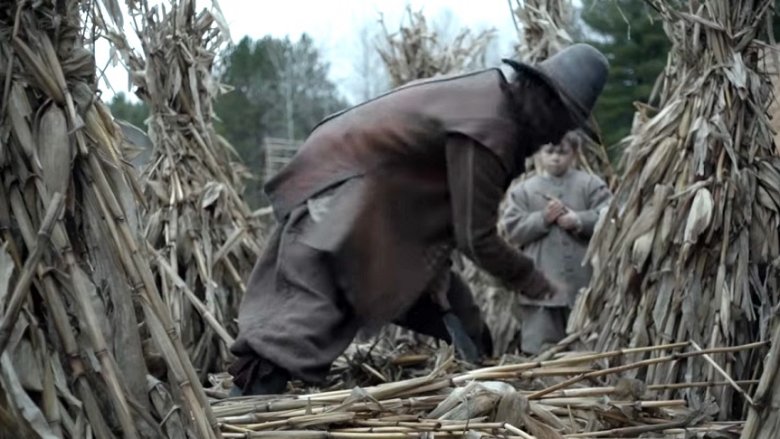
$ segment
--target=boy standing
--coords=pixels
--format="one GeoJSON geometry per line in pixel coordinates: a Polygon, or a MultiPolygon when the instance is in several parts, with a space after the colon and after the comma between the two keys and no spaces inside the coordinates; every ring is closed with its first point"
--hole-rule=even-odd
{"type": "Polygon", "coordinates": [[[524,353],[535,355],[564,338],[569,313],[581,288],[587,286],[592,272],[590,265],[582,263],[601,209],[607,207],[612,195],[604,181],[597,177],[573,168],[577,150],[581,147],[582,139],[576,131],[569,131],[557,145],[547,144],[541,150],[542,173],[521,182],[511,189],[500,223],[505,228],[509,242],[522,249],[548,278],[554,279],[567,287],[544,299],[532,299],[519,294],[519,318],[521,322],[521,348],[524,353]]]}

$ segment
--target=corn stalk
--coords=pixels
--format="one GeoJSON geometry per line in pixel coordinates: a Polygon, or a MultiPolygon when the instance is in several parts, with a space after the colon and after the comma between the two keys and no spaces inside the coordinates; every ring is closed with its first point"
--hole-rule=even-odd
{"type": "Polygon", "coordinates": [[[245,291],[245,282],[264,244],[264,226],[240,196],[247,173],[230,144],[215,132],[213,102],[223,90],[213,73],[216,54],[230,36],[216,2],[210,10],[198,11],[194,1],[186,0],[152,7],[146,1],[127,2],[134,29],[141,42],[142,53],[137,53],[130,45],[116,22],[109,32],[112,43],[122,56],[140,98],[148,104],[152,115],[148,120],[148,130],[153,149],[142,175],[146,207],[143,213],[145,238],[153,248],[154,275],[164,302],[170,308],[189,355],[199,372],[199,380],[205,381],[208,373],[222,371],[231,360],[229,348],[237,331],[236,320],[239,305],[245,291]]]}
{"type": "MultiPolygon", "coordinates": [[[[614,201],[591,242],[589,253],[599,260],[588,292],[581,297],[570,324],[582,328],[592,320],[598,328],[596,350],[607,350],[617,346],[645,346],[662,342],[692,341],[705,348],[769,340],[774,321],[774,307],[780,302],[776,261],[780,253],[778,238],[780,202],[780,159],[773,143],[767,112],[771,99],[771,85],[765,71],[767,24],[772,1],[733,2],[649,0],[649,4],[660,13],[673,47],[660,83],[660,108],[649,110],[631,134],[626,169],[614,201]]],[[[672,380],[708,380],[724,374],[736,380],[757,378],[765,351],[712,356],[712,362],[694,364],[686,360],[654,366],[638,376],[649,384],[672,380]]],[[[711,398],[719,404],[721,419],[741,418],[750,400],[728,388],[681,392],[687,398],[711,398]]],[[[661,351],[644,357],[668,354],[661,351]]]]}
{"type": "MultiPolygon", "coordinates": [[[[777,437],[780,433],[780,417],[778,411],[780,396],[780,382],[777,378],[780,371],[780,344],[774,343],[764,361],[764,368],[754,396],[757,405],[750,408],[748,416],[742,436],[743,439],[767,439],[777,437]]],[[[774,97],[769,112],[772,117],[772,129],[774,133],[775,147],[780,146],[780,131],[778,131],[778,111],[780,104],[777,98],[780,84],[778,73],[780,57],[773,53],[769,58],[770,72],[773,82],[774,97]]],[[[780,325],[775,325],[774,331],[771,340],[780,340],[780,325]]],[[[770,42],[777,47],[774,41],[770,42]]]]}
{"type": "Polygon", "coordinates": [[[0,296],[3,305],[0,338],[4,350],[0,359],[0,416],[8,420],[0,426],[2,437],[80,438],[93,436],[100,438],[152,438],[219,437],[213,415],[165,306],[160,299],[149,268],[149,258],[141,243],[138,216],[139,185],[120,152],[121,137],[107,107],[97,98],[95,62],[84,32],[96,17],[95,3],[75,1],[55,2],[1,2],[0,76],[2,87],[0,166],[0,296]],[[148,390],[147,383],[154,379],[151,350],[168,373],[158,374],[167,383],[148,390]],[[153,402],[163,397],[165,405],[153,402]]]}
{"type": "MultiPolygon", "coordinates": [[[[766,343],[711,349],[698,349],[690,342],[588,354],[571,353],[554,360],[514,363],[463,371],[444,350],[431,359],[429,372],[421,376],[391,382],[309,394],[302,388],[295,395],[219,403],[214,408],[226,438],[261,437],[400,439],[412,437],[467,438],[471,437],[541,439],[616,437],[626,438],[643,437],[685,438],[690,437],[733,437],[741,431],[741,422],[713,422],[718,406],[681,399],[664,399],[662,395],[670,389],[718,389],[732,384],[724,380],[646,385],[642,381],[620,377],[627,371],[644,370],[651,365],[687,361],[703,362],[709,355],[748,352],[765,347],[766,343]],[[636,362],[625,361],[629,356],[666,350],[667,355],[636,362]],[[598,378],[614,379],[615,385],[593,385],[598,378]]],[[[733,383],[739,386],[752,385],[754,381],[733,383]]]]}
{"type": "Polygon", "coordinates": [[[495,29],[484,30],[475,35],[468,29],[464,28],[449,41],[443,39],[437,30],[431,29],[422,11],[413,11],[408,5],[406,11],[407,24],[402,22],[398,30],[392,33],[388,30],[383,18],[380,20],[385,38],[376,46],[391,79],[391,86],[397,87],[414,80],[455,73],[464,73],[469,70],[484,66],[487,49],[495,37],[495,29]]]}

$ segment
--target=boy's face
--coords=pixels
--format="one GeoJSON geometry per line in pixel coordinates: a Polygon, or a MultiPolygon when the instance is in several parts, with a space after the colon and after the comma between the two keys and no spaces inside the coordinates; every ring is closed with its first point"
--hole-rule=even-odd
{"type": "Polygon", "coordinates": [[[545,171],[554,176],[562,176],[574,164],[575,156],[576,140],[571,139],[567,134],[558,145],[549,144],[544,146],[541,150],[541,158],[545,171]]]}

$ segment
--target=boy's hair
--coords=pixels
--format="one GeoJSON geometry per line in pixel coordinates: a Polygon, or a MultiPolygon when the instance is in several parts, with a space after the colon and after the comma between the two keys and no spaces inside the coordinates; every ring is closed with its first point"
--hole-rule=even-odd
{"type": "Polygon", "coordinates": [[[541,150],[550,154],[554,153],[565,154],[571,153],[576,154],[585,140],[583,133],[579,130],[572,130],[565,133],[558,143],[553,144],[549,143],[543,146],[541,150]]]}

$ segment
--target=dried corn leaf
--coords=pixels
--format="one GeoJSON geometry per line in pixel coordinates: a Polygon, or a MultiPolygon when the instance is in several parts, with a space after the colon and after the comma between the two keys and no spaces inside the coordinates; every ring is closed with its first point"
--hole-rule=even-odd
{"type": "Polygon", "coordinates": [[[148,133],[122,122],[122,130],[127,142],[149,149],[148,156],[137,163],[141,166],[146,204],[142,212],[145,237],[161,254],[162,264],[154,264],[156,282],[160,283],[164,300],[172,311],[189,354],[204,378],[209,372],[222,372],[232,359],[229,346],[237,330],[236,319],[244,288],[243,284],[258,257],[265,238],[266,225],[253,215],[237,190],[243,187],[244,168],[232,162],[236,156],[231,146],[217,135],[214,128],[213,103],[220,91],[212,69],[215,57],[225,42],[226,36],[220,32],[219,9],[196,12],[195,3],[189,0],[166,7],[146,10],[145,1],[128,5],[131,13],[145,16],[145,20],[132,23],[142,43],[143,53],[137,53],[121,34],[112,34],[111,40],[130,70],[145,74],[130,77],[140,89],[145,90],[141,95],[152,111],[147,123],[148,133]]]}
{"type": "Polygon", "coordinates": [[[35,153],[36,149],[29,123],[32,117],[32,111],[25,92],[22,85],[18,82],[14,82],[11,89],[10,99],[8,103],[8,110],[12,123],[11,127],[16,140],[29,158],[35,157],[35,153]]]}
{"type": "Polygon", "coordinates": [[[44,415],[40,409],[29,396],[22,386],[7,353],[3,353],[0,357],[0,377],[2,377],[2,386],[10,396],[12,404],[33,431],[37,434],[40,439],[59,439],[51,429],[44,415]]]}
{"type": "Polygon", "coordinates": [[[174,329],[168,310],[161,305],[145,254],[139,251],[136,193],[137,184],[118,150],[118,133],[104,104],[97,98],[91,42],[84,39],[87,28],[100,33],[94,2],[72,1],[56,2],[8,2],[0,6],[0,30],[11,37],[0,41],[0,54],[14,57],[0,71],[0,80],[10,91],[4,110],[2,131],[10,134],[2,152],[5,164],[0,171],[0,219],[3,223],[0,238],[0,282],[7,284],[7,249],[18,268],[38,249],[43,258],[18,275],[30,279],[29,288],[18,289],[31,298],[15,318],[9,346],[2,358],[2,383],[5,392],[0,415],[6,414],[6,406],[16,415],[18,434],[24,437],[114,437],[117,430],[126,438],[161,438],[154,426],[165,417],[152,412],[143,385],[148,370],[139,338],[144,337],[165,348],[161,358],[168,370],[166,386],[179,387],[173,398],[187,427],[203,438],[216,438],[217,434],[209,425],[210,409],[192,366],[174,329]],[[70,203],[63,217],[56,220],[52,230],[38,230],[56,193],[67,194],[70,203]]]}
{"type": "Polygon", "coordinates": [[[5,243],[0,249],[0,309],[4,309],[5,307],[6,298],[10,282],[14,269],[14,264],[13,260],[6,250],[7,243],[5,243]]]}
{"type": "Polygon", "coordinates": [[[38,155],[42,168],[42,178],[51,195],[55,192],[67,193],[71,175],[71,165],[75,152],[68,135],[67,121],[63,110],[55,105],[50,105],[41,116],[38,128],[38,155]]]}

